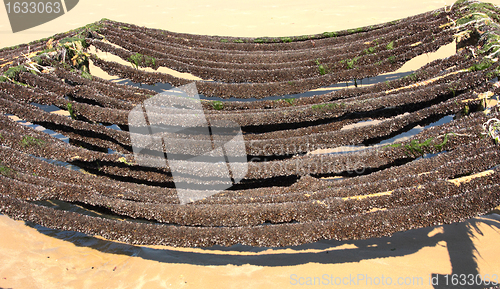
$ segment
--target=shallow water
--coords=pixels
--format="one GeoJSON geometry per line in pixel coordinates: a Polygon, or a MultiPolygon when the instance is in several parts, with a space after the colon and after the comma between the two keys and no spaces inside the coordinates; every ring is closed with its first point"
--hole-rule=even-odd
{"type": "Polygon", "coordinates": [[[52,130],[46,128],[42,126],[34,124],[30,122],[20,119],[14,115],[6,114],[6,116],[7,116],[14,120],[18,123],[25,126],[29,127],[33,129],[47,134],[53,137],[63,141],[67,143],[69,143],[69,138],[63,135],[52,130]]]}
{"type": "MultiPolygon", "coordinates": [[[[232,97],[230,98],[208,97],[202,94],[199,94],[200,99],[219,101],[229,101],[248,102],[270,100],[274,100],[318,96],[342,89],[355,87],[355,82],[352,80],[348,82],[342,82],[330,85],[331,86],[324,87],[298,94],[291,94],[279,96],[271,96],[259,99],[253,98],[236,98],[232,97]]],[[[91,65],[91,73],[105,79],[110,80],[115,83],[134,87],[148,89],[160,93],[167,91],[175,87],[168,83],[157,83],[153,85],[138,83],[134,82],[129,79],[119,78],[108,74],[104,71],[97,67],[91,65]]],[[[368,78],[361,79],[356,81],[358,87],[376,84],[387,81],[399,79],[412,73],[415,71],[406,71],[408,72],[391,73],[368,78]]],[[[127,63],[120,59],[119,63],[122,64],[127,65],[127,63]]]]}
{"type": "MultiPolygon", "coordinates": [[[[429,128],[434,127],[445,124],[450,122],[454,120],[455,115],[448,115],[443,117],[438,120],[424,126],[416,125],[413,128],[405,130],[394,136],[389,138],[383,139],[374,143],[367,145],[356,145],[342,146],[330,149],[321,149],[308,153],[311,154],[336,154],[359,153],[369,149],[380,147],[397,143],[403,142],[415,136],[421,132],[429,128]]],[[[379,123],[381,120],[367,120],[356,123],[344,127],[347,129],[366,126],[379,123]]],[[[430,155],[426,157],[431,157],[434,155],[430,155]]]]}
{"type": "MultiPolygon", "coordinates": [[[[89,247],[107,253],[135,256],[166,263],[178,263],[204,265],[219,265],[228,264],[239,265],[250,264],[268,266],[288,266],[299,263],[308,262],[331,263],[341,263],[350,259],[350,261],[374,258],[379,258],[387,254],[393,257],[414,254],[424,246],[435,246],[444,239],[444,235],[437,238],[429,238],[429,234],[442,226],[453,237],[452,229],[466,224],[470,221],[455,224],[425,228],[396,233],[391,237],[385,237],[366,240],[352,241],[323,240],[308,244],[279,248],[256,247],[240,245],[236,245],[228,247],[216,246],[205,248],[193,248],[189,250],[157,246],[137,246],[108,241],[81,233],[56,230],[33,224],[29,224],[41,233],[55,238],[73,243],[78,246],[89,247]],[[332,260],[336,255],[342,259],[332,260]],[[394,247],[403,251],[393,251],[394,247]],[[322,255],[329,251],[332,255],[322,255]],[[352,255],[356,252],[362,255],[352,255]]],[[[500,215],[492,213],[473,221],[488,223],[500,229],[500,215]]]]}
{"type": "Polygon", "coordinates": [[[443,117],[437,121],[431,123],[423,127],[419,125],[416,126],[409,130],[405,132],[403,132],[389,139],[384,140],[378,143],[377,145],[383,146],[384,145],[388,145],[404,141],[408,139],[429,128],[438,126],[444,124],[448,123],[454,120],[455,115],[448,115],[443,117]]]}
{"type": "Polygon", "coordinates": [[[54,165],[70,169],[72,170],[81,172],[82,170],[80,167],[73,165],[67,162],[60,161],[46,158],[42,157],[35,156],[33,155],[29,155],[37,159],[44,161],[53,165],[54,165]]]}

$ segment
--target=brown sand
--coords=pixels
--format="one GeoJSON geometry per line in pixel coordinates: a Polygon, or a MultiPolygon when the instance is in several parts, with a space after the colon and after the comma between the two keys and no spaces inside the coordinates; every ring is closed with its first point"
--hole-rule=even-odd
{"type": "MultiPolygon", "coordinates": [[[[433,288],[428,282],[430,273],[450,274],[455,273],[500,274],[500,249],[497,244],[500,239],[500,215],[493,214],[463,223],[398,233],[393,237],[350,242],[324,241],[295,248],[262,250],[243,247],[234,247],[227,249],[200,249],[157,247],[139,247],[107,241],[70,232],[61,232],[28,226],[24,223],[0,214],[0,288],[243,288],[295,288],[293,284],[308,281],[299,277],[321,277],[325,274],[335,277],[347,277],[367,274],[371,277],[391,277],[394,283],[401,277],[418,277],[424,282],[422,286],[396,286],[403,287],[433,288]],[[475,261],[477,265],[477,272],[473,271],[475,261]]],[[[105,17],[114,20],[187,33],[238,36],[278,36],[310,34],[356,27],[389,21],[442,7],[449,1],[400,1],[396,0],[335,2],[327,1],[263,1],[241,2],[217,0],[208,2],[202,1],[169,2],[165,1],[105,1],[83,0],[69,13],[55,20],[29,30],[15,34],[11,33],[5,10],[0,9],[0,47],[9,46],[45,37],[90,23],[105,17]]],[[[391,286],[370,286],[361,281],[356,288],[386,288],[391,286]]],[[[421,56],[415,65],[428,61],[427,56],[421,56]]],[[[336,286],[344,289],[352,286],[336,286]]],[[[415,69],[407,65],[404,69],[415,69]]]]}

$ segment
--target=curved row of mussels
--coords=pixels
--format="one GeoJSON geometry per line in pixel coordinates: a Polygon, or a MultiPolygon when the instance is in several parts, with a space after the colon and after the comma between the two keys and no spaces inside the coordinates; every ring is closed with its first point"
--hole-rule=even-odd
{"type": "MultiPolygon", "coordinates": [[[[456,222],[488,212],[500,205],[500,150],[498,144],[500,125],[497,101],[500,45],[500,8],[490,4],[460,0],[452,6],[384,24],[342,31],[291,37],[242,38],[181,34],[106,20],[27,44],[0,50],[0,212],[15,218],[62,230],[71,230],[129,243],[198,247],[241,244],[256,246],[290,246],[326,239],[361,239],[384,236],[410,229],[456,222]],[[141,166],[135,158],[128,122],[129,113],[138,105],[158,94],[152,86],[124,85],[92,75],[89,66],[132,83],[153,85],[164,82],[179,87],[194,81],[159,71],[160,66],[191,75],[203,98],[201,105],[209,122],[230,121],[241,127],[249,167],[245,177],[228,189],[187,204],[180,202],[171,169],[141,166]],[[396,71],[407,61],[421,54],[432,52],[455,41],[458,52],[448,58],[435,60],[406,76],[369,85],[357,86],[358,81],[396,71]],[[352,81],[354,86],[311,96],[290,95],[352,81]],[[414,133],[405,139],[393,140],[405,132],[414,133]],[[112,58],[99,57],[99,51],[108,53],[112,58]]],[[[170,146],[168,153],[192,156],[198,153],[195,138],[192,148],[170,146]]],[[[196,179],[187,172],[182,176],[186,183],[196,183],[196,179]]]]}

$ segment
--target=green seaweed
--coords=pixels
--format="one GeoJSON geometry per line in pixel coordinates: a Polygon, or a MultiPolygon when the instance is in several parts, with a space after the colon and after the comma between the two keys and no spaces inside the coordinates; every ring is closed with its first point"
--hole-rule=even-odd
{"type": "Polygon", "coordinates": [[[336,37],[337,37],[337,33],[335,32],[324,32],[322,35],[327,38],[336,37]]]}
{"type": "Polygon", "coordinates": [[[449,84],[448,91],[449,89],[452,94],[454,98],[456,96],[456,92],[459,86],[458,87],[458,83],[454,82],[453,82],[449,84]]]}
{"type": "Polygon", "coordinates": [[[266,43],[270,41],[266,38],[256,38],[255,40],[254,38],[254,43],[266,43]]]}
{"type": "Polygon", "coordinates": [[[224,107],[224,105],[222,101],[213,101],[212,103],[211,101],[211,106],[216,110],[222,110],[224,107]]]}
{"type": "Polygon", "coordinates": [[[471,3],[467,6],[469,14],[460,18],[457,22],[458,26],[475,20],[487,19],[488,17],[493,19],[498,22],[500,18],[498,15],[500,12],[500,10],[493,5],[489,3],[471,3]]]}
{"type": "Polygon", "coordinates": [[[73,108],[72,103],[68,102],[67,105],[67,109],[69,113],[71,118],[73,119],[77,119],[76,118],[75,112],[73,108]]]}
{"type": "MultiPolygon", "coordinates": [[[[407,154],[420,155],[424,154],[424,149],[427,148],[431,147],[432,142],[436,139],[434,138],[429,138],[422,142],[419,142],[421,141],[415,139],[410,142],[410,143],[404,146],[407,151],[407,154]]],[[[449,134],[455,134],[453,133],[446,133],[444,136],[443,140],[441,143],[433,145],[436,150],[439,151],[443,151],[444,147],[447,143],[449,139],[449,134]]]]}
{"type": "Polygon", "coordinates": [[[432,141],[435,138],[430,138],[424,141],[425,142],[420,143],[420,141],[415,139],[410,142],[409,144],[405,145],[405,150],[406,148],[407,152],[415,155],[417,153],[421,155],[422,153],[423,155],[423,149],[428,146],[429,146],[432,141]]]}
{"type": "Polygon", "coordinates": [[[434,146],[437,150],[442,151],[444,147],[448,141],[448,136],[449,134],[448,133],[444,135],[444,138],[442,143],[434,145],[434,146]]]}
{"type": "Polygon", "coordinates": [[[489,32],[482,35],[485,37],[485,43],[481,48],[479,51],[480,54],[484,54],[488,52],[493,49],[493,53],[498,52],[499,48],[496,46],[500,44],[500,36],[492,32],[489,32]]]}
{"type": "Polygon", "coordinates": [[[315,63],[318,67],[318,68],[320,75],[324,75],[328,73],[329,71],[329,69],[327,65],[326,64],[324,65],[320,63],[319,59],[317,59],[316,58],[315,63]]]}
{"type": "Polygon", "coordinates": [[[106,18],[102,18],[101,20],[84,26],[84,27],[75,30],[79,31],[79,34],[80,36],[84,34],[85,32],[98,31],[102,28],[104,28],[105,24],[102,22],[107,21],[112,21],[106,18]]]}
{"type": "Polygon", "coordinates": [[[472,21],[480,20],[489,18],[487,14],[483,14],[478,12],[473,12],[473,13],[463,17],[457,20],[456,23],[458,25],[462,25],[472,21]]]}
{"type": "Polygon", "coordinates": [[[394,41],[392,41],[386,45],[386,49],[389,50],[395,49],[394,48],[394,41]]]}
{"type": "Polygon", "coordinates": [[[347,63],[347,68],[349,69],[353,69],[355,64],[356,64],[358,60],[361,57],[356,57],[350,60],[347,60],[346,65],[347,63]]]}
{"type": "Polygon", "coordinates": [[[75,36],[73,37],[69,37],[59,40],[59,44],[62,46],[67,46],[65,47],[73,46],[74,43],[80,43],[83,48],[86,48],[90,46],[91,45],[87,43],[86,39],[80,36],[75,36]]]}
{"type": "Polygon", "coordinates": [[[346,31],[350,34],[362,32],[366,29],[363,27],[359,27],[354,29],[349,29],[346,31]]]}
{"type": "Polygon", "coordinates": [[[355,68],[355,65],[360,57],[359,56],[352,59],[349,59],[340,61],[340,63],[345,63],[347,68],[347,69],[351,69],[355,68]]]}
{"type": "Polygon", "coordinates": [[[28,71],[26,67],[23,65],[17,65],[19,66],[12,67],[3,73],[3,77],[5,78],[4,82],[5,81],[8,79],[9,79],[13,80],[16,79],[18,75],[22,72],[26,72],[28,71]]]}
{"type": "Polygon", "coordinates": [[[327,103],[325,104],[320,104],[312,105],[311,108],[313,110],[319,110],[330,109],[334,109],[338,107],[339,105],[335,103],[327,103]]]}
{"type": "Polygon", "coordinates": [[[156,64],[156,60],[154,57],[146,56],[148,55],[143,55],[139,53],[135,53],[134,55],[129,56],[127,60],[128,60],[137,70],[139,66],[150,66],[154,67],[156,64]]]}
{"type": "Polygon", "coordinates": [[[418,79],[417,73],[413,72],[415,73],[412,73],[404,77],[404,79],[409,79],[414,82],[418,79]]]}
{"type": "Polygon", "coordinates": [[[381,148],[385,148],[392,147],[395,148],[400,147],[403,145],[400,143],[396,143],[394,144],[386,145],[381,148]]]}
{"type": "Polygon", "coordinates": [[[376,50],[375,47],[370,47],[366,49],[362,52],[365,54],[373,54],[375,51],[376,50]]]}
{"type": "Polygon", "coordinates": [[[291,105],[294,105],[295,99],[296,98],[286,98],[283,100],[291,105]]]}
{"type": "Polygon", "coordinates": [[[481,62],[473,64],[472,66],[467,69],[472,72],[479,71],[489,68],[493,63],[492,61],[487,59],[482,59],[481,62]]]}
{"type": "Polygon", "coordinates": [[[24,136],[20,142],[21,146],[26,147],[24,148],[36,145],[39,146],[43,145],[45,142],[39,139],[29,136],[24,136]]]}
{"type": "Polygon", "coordinates": [[[15,173],[17,173],[14,170],[8,167],[2,165],[1,167],[0,165],[0,175],[2,175],[6,177],[10,177],[15,173]]]}
{"type": "Polygon", "coordinates": [[[93,76],[89,73],[85,71],[82,71],[81,76],[84,78],[91,80],[93,79],[93,76]]]}
{"type": "Polygon", "coordinates": [[[396,143],[394,144],[388,145],[389,147],[393,147],[398,148],[396,147],[400,147],[403,145],[400,143],[396,143]]]}

